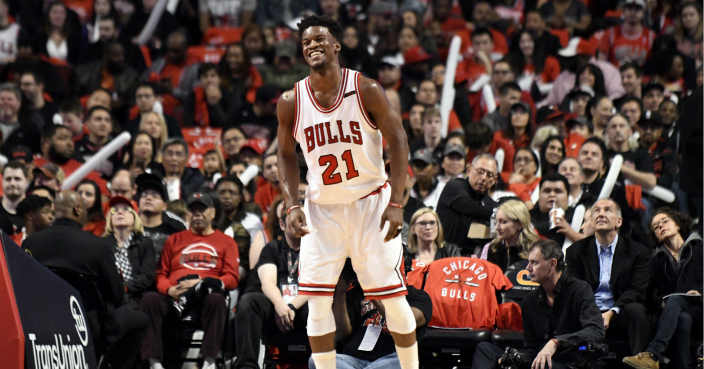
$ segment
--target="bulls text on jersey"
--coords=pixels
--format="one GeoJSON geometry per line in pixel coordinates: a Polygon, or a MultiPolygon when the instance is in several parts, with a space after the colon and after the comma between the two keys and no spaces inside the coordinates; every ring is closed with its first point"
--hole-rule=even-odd
{"type": "Polygon", "coordinates": [[[360,123],[355,121],[348,121],[347,128],[343,128],[343,121],[338,119],[335,126],[333,122],[333,128],[331,128],[331,122],[319,123],[313,126],[305,127],[304,132],[307,149],[309,153],[317,147],[321,147],[327,144],[342,143],[353,143],[358,145],[362,145],[363,141],[360,129],[360,123]],[[348,130],[349,134],[344,133],[348,130]]]}

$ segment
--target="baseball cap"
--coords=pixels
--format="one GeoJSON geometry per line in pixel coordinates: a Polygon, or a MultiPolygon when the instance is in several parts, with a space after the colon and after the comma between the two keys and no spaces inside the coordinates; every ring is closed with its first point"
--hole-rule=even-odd
{"type": "Polygon", "coordinates": [[[465,156],[465,152],[464,147],[463,147],[459,145],[446,145],[443,155],[444,156],[448,156],[449,154],[456,153],[463,157],[465,156]]]}
{"type": "Polygon", "coordinates": [[[196,192],[189,196],[187,202],[187,208],[189,208],[194,204],[199,203],[204,205],[208,208],[210,208],[214,207],[214,204],[212,198],[206,194],[205,194],[201,192],[196,192]]]}
{"type": "Polygon", "coordinates": [[[65,175],[62,169],[55,164],[51,163],[47,163],[42,166],[36,168],[32,171],[35,177],[40,173],[50,179],[57,179],[60,184],[62,184],[65,178],[65,175]]]}
{"type": "Polygon", "coordinates": [[[264,140],[258,139],[247,139],[243,145],[241,147],[240,151],[243,149],[248,148],[254,151],[259,155],[262,155],[266,149],[267,148],[265,143],[264,140]]]}
{"type": "Polygon", "coordinates": [[[510,109],[512,111],[517,109],[521,109],[525,110],[529,115],[531,112],[530,106],[526,103],[521,101],[520,102],[513,104],[510,109]]]}
{"type": "Polygon", "coordinates": [[[536,123],[540,124],[546,121],[562,117],[568,114],[557,109],[552,106],[544,106],[539,108],[536,114],[536,123]]]}
{"type": "Polygon", "coordinates": [[[142,192],[146,190],[154,190],[158,192],[164,201],[168,200],[167,190],[163,184],[162,179],[158,175],[150,173],[143,173],[136,178],[136,183],[138,187],[138,193],[141,195],[142,192]]]}
{"type": "Polygon", "coordinates": [[[593,37],[588,40],[586,40],[580,37],[572,37],[569,41],[567,46],[559,50],[558,54],[564,57],[571,57],[579,54],[584,55],[595,56],[598,46],[598,40],[593,37]]]}
{"type": "Polygon", "coordinates": [[[32,163],[33,159],[33,155],[31,149],[24,145],[19,145],[13,147],[10,151],[10,160],[22,160],[25,164],[32,163]]]}
{"type": "Polygon", "coordinates": [[[110,199],[109,204],[109,208],[111,208],[118,204],[125,204],[132,208],[133,210],[138,211],[134,207],[133,203],[128,199],[122,196],[115,196],[110,199]]]}
{"type": "Polygon", "coordinates": [[[641,117],[641,118],[637,123],[638,126],[643,127],[647,127],[652,126],[658,128],[662,127],[663,123],[662,122],[662,116],[658,112],[654,111],[646,111],[641,117]]]}
{"type": "Polygon", "coordinates": [[[624,6],[634,5],[639,6],[644,9],[645,9],[646,5],[644,0],[627,0],[624,2],[624,6]]]}
{"type": "Polygon", "coordinates": [[[257,89],[255,97],[255,102],[271,103],[276,104],[281,94],[277,87],[272,84],[265,84],[257,89]]]}
{"type": "Polygon", "coordinates": [[[571,99],[573,99],[576,95],[580,94],[584,94],[589,95],[592,99],[595,95],[593,89],[588,86],[584,85],[577,87],[568,93],[567,97],[571,99]]]}
{"type": "Polygon", "coordinates": [[[420,149],[415,151],[412,157],[412,162],[419,161],[421,161],[427,164],[434,164],[433,157],[433,153],[431,150],[427,149],[420,149]]]}
{"type": "Polygon", "coordinates": [[[398,68],[402,67],[404,64],[404,59],[401,55],[397,54],[393,55],[388,55],[381,58],[380,62],[380,66],[385,64],[388,65],[398,68]]]}
{"type": "Polygon", "coordinates": [[[657,82],[651,81],[643,86],[642,89],[642,95],[645,95],[649,90],[654,89],[658,89],[662,92],[664,93],[665,89],[663,85],[657,82]]]}
{"type": "Polygon", "coordinates": [[[405,64],[412,64],[425,61],[432,59],[432,56],[425,51],[421,46],[415,46],[405,52],[403,56],[405,64]]]}
{"type": "Polygon", "coordinates": [[[289,40],[283,40],[278,42],[274,45],[275,53],[275,57],[287,57],[291,59],[294,59],[296,55],[296,45],[293,41],[289,40]]]}

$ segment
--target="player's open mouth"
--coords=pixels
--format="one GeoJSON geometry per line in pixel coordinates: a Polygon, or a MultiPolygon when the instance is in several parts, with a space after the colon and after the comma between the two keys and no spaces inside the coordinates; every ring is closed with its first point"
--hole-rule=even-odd
{"type": "Polygon", "coordinates": [[[316,56],[322,55],[324,53],[320,51],[316,51],[308,55],[312,58],[316,56]]]}

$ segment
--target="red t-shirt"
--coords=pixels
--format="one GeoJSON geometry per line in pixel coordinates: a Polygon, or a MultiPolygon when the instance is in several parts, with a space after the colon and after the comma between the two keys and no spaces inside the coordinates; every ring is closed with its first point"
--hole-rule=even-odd
{"type": "Polygon", "coordinates": [[[166,241],[163,248],[160,261],[156,270],[156,283],[158,291],[163,294],[167,294],[168,289],[177,284],[179,279],[188,275],[198,275],[200,279],[208,277],[220,279],[224,284],[226,290],[232,290],[238,286],[239,278],[239,254],[238,247],[234,239],[217,230],[212,234],[206,236],[194,234],[191,230],[186,230],[171,235],[166,241]]]}
{"type": "Polygon", "coordinates": [[[623,33],[620,24],[608,29],[602,38],[599,50],[608,56],[608,61],[617,66],[622,65],[627,62],[632,61],[642,65],[651,55],[651,49],[653,42],[658,35],[647,27],[643,27],[641,34],[637,36],[628,36],[623,33]]]}
{"type": "Polygon", "coordinates": [[[262,186],[259,185],[254,197],[254,201],[260,208],[264,214],[267,214],[273,202],[274,198],[280,194],[280,191],[275,188],[271,183],[267,182],[262,186]]]}
{"type": "MultiPolygon", "coordinates": [[[[102,195],[109,196],[111,195],[107,187],[107,182],[101,178],[99,174],[94,171],[92,171],[84,178],[92,180],[98,184],[102,195]]],[[[58,165],[64,172],[66,179],[75,171],[83,165],[83,164],[71,158],[68,162],[62,165],[58,165]]],[[[42,157],[34,158],[34,163],[35,167],[40,167],[47,163],[48,161],[42,157]]]]}
{"type": "MultiPolygon", "coordinates": [[[[512,173],[513,169],[513,159],[515,152],[515,148],[506,140],[502,138],[498,138],[495,136],[487,152],[495,156],[496,155],[496,151],[500,148],[504,150],[504,162],[503,167],[501,171],[503,173],[512,173]]],[[[467,157],[467,163],[471,163],[473,159],[477,156],[477,152],[469,150],[467,157]]]]}
{"type": "Polygon", "coordinates": [[[498,304],[496,298],[496,290],[510,289],[514,287],[498,266],[485,260],[462,257],[454,257],[436,260],[426,266],[420,263],[416,263],[415,268],[408,274],[407,283],[417,288],[423,286],[423,290],[431,297],[433,308],[433,316],[427,326],[433,327],[452,328],[469,328],[494,327],[498,317],[498,304]]]}
{"type": "MultiPolygon", "coordinates": [[[[560,66],[558,61],[555,57],[551,56],[546,56],[544,68],[540,75],[534,77],[536,82],[540,84],[550,83],[556,80],[559,75],[561,71],[560,66]]],[[[523,74],[526,75],[534,74],[535,72],[534,65],[525,63],[527,64],[524,67],[523,74]]]]}

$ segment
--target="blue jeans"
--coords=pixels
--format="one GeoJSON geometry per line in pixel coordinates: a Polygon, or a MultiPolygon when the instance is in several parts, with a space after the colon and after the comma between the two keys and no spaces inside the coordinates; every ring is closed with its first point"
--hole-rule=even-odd
{"type": "MultiPolygon", "coordinates": [[[[394,353],[384,356],[372,362],[360,359],[344,354],[336,354],[336,365],[337,369],[399,369],[401,368],[397,353],[394,353]]],[[[315,369],[315,365],[312,356],[309,360],[309,369],[315,369]]]]}
{"type": "Polygon", "coordinates": [[[647,351],[659,356],[663,355],[667,348],[671,362],[669,368],[682,369],[687,368],[689,363],[690,339],[692,333],[693,327],[701,327],[702,308],[700,303],[688,300],[680,296],[674,296],[666,299],[666,304],[659,318],[658,327],[655,338],[649,344],[647,351]]]}

